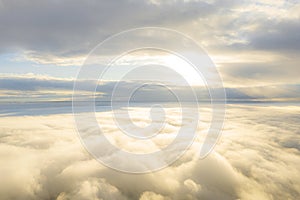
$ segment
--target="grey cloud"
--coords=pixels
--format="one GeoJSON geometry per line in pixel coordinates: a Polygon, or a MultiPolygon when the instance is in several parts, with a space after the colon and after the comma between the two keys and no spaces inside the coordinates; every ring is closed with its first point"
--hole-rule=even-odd
{"type": "Polygon", "coordinates": [[[56,79],[49,80],[45,79],[31,78],[1,78],[0,81],[0,89],[5,90],[10,90],[31,91],[35,91],[43,89],[46,90],[46,89],[67,90],[71,90],[73,87],[73,81],[67,81],[56,79]]]}
{"type": "Polygon", "coordinates": [[[255,85],[266,85],[289,84],[298,84],[298,74],[300,73],[300,69],[298,66],[299,58],[295,57],[280,60],[276,59],[273,61],[259,62],[258,64],[255,60],[251,63],[252,62],[236,63],[228,63],[222,64],[220,70],[225,83],[229,84],[242,86],[249,87],[255,85]]]}
{"type": "MultiPolygon", "coordinates": [[[[63,2],[53,1],[10,1],[2,0],[0,18],[1,33],[0,37],[1,51],[9,51],[24,50],[27,58],[36,61],[43,60],[39,63],[45,63],[45,58],[49,62],[56,58],[69,58],[85,55],[102,40],[122,30],[144,26],[159,26],[176,29],[190,35],[212,52],[218,52],[224,54],[228,52],[251,51],[261,50],[273,52],[280,52],[291,60],[298,56],[299,44],[298,32],[300,27],[298,18],[284,18],[270,21],[266,15],[249,11],[245,13],[235,13],[233,8],[239,9],[252,5],[238,1],[213,1],[209,3],[201,1],[189,1],[184,3],[180,1],[159,1],[159,5],[146,1],[67,1],[63,2]],[[249,29],[252,25],[256,27],[249,29]],[[246,44],[240,41],[245,40],[246,44]]],[[[126,40],[122,45],[130,45],[130,40],[126,40]]],[[[169,43],[168,39],[163,38],[162,42],[169,43]]]]}
{"type": "MultiPolygon", "coordinates": [[[[129,93],[136,91],[131,97],[130,101],[135,102],[160,102],[195,101],[194,94],[186,86],[178,86],[162,82],[149,82],[145,85],[144,81],[132,81],[131,80],[118,82],[114,81],[107,81],[97,85],[96,92],[97,94],[96,101],[127,101],[129,93]],[[166,87],[161,86],[161,84],[165,85],[166,87]]],[[[0,90],[2,94],[1,100],[9,100],[13,97],[16,102],[18,98],[22,100],[32,101],[32,96],[37,100],[42,100],[46,101],[57,100],[65,100],[70,101],[72,96],[74,80],[70,79],[60,79],[48,77],[46,78],[19,76],[15,77],[10,76],[0,78],[0,90]]],[[[300,98],[300,88],[299,84],[276,84],[278,85],[256,86],[247,86],[235,88],[231,87],[224,88],[228,101],[235,100],[247,101],[248,100],[276,100],[280,101],[287,100],[296,100],[300,98]]],[[[233,82],[245,81],[247,76],[250,83],[255,85],[259,72],[262,77],[261,81],[265,81],[269,78],[263,75],[261,69],[243,68],[240,67],[231,71],[227,69],[227,75],[223,77],[226,79],[236,78],[238,80],[230,80],[233,82]],[[255,76],[250,79],[251,75],[252,71],[255,76]]],[[[95,84],[95,80],[80,80],[77,83],[84,96],[89,100],[93,96],[95,84]]],[[[210,97],[208,89],[202,86],[192,86],[196,96],[199,101],[210,101],[210,97]]],[[[215,92],[221,92],[222,88],[215,88],[215,92]]]]}
{"type": "MultiPolygon", "coordinates": [[[[240,1],[160,1],[156,4],[149,1],[80,1],[82,0],[60,2],[56,1],[12,1],[2,0],[0,11],[0,42],[1,46],[0,52],[16,52],[23,54],[25,58],[40,64],[78,65],[92,48],[113,34],[128,29],[143,26],[159,26],[175,29],[189,35],[211,52],[224,56],[230,56],[255,52],[260,53],[268,52],[281,57],[269,62],[270,59],[266,58],[267,62],[261,63],[261,67],[253,63],[242,62],[239,66],[232,64],[224,70],[225,81],[246,83],[254,80],[264,84],[264,77],[267,84],[285,83],[294,84],[299,73],[299,38],[298,34],[300,30],[299,17],[282,18],[270,20],[266,14],[250,10],[246,12],[235,11],[253,4],[240,1]],[[235,81],[240,75],[241,79],[235,81]]],[[[170,45],[174,45],[173,41],[169,41],[168,38],[161,36],[161,42],[170,45]]],[[[132,41],[128,38],[119,45],[130,46],[132,41]]],[[[107,53],[113,53],[115,49],[106,49],[107,53]]],[[[138,36],[136,42],[142,42],[138,36]]]]}
{"type": "Polygon", "coordinates": [[[233,3],[229,1],[215,2],[214,4],[198,1],[185,2],[179,1],[168,3],[153,4],[148,1],[83,1],[79,0],[73,1],[10,1],[2,0],[2,5],[0,9],[0,19],[1,33],[0,38],[1,50],[18,49],[62,56],[73,56],[88,52],[101,41],[113,34],[130,28],[134,28],[142,26],[162,26],[173,27],[186,21],[193,20],[216,12],[221,6],[230,7],[233,3]]]}
{"type": "Polygon", "coordinates": [[[250,46],[256,49],[275,51],[281,51],[290,53],[294,54],[295,50],[298,54],[300,50],[300,39],[299,35],[300,29],[300,24],[299,19],[292,19],[288,20],[283,20],[279,22],[267,21],[257,30],[250,37],[250,46]]]}
{"type": "Polygon", "coordinates": [[[292,2],[290,1],[285,3],[291,5],[283,7],[281,6],[271,8],[273,6],[268,3],[264,5],[254,1],[255,2],[249,3],[245,2],[238,6],[238,11],[231,10],[223,13],[223,18],[214,16],[213,20],[207,24],[209,31],[207,31],[215,42],[207,46],[207,48],[213,51],[224,53],[231,52],[238,53],[241,51],[247,52],[256,51],[262,51],[273,52],[274,54],[279,53],[288,57],[291,56],[299,55],[300,46],[299,33],[300,28],[299,17],[299,2],[296,1],[292,2]],[[274,14],[276,15],[274,10],[278,9],[278,12],[286,11],[280,16],[275,17],[274,14]],[[268,9],[268,5],[270,6],[270,13],[263,11],[268,9]],[[262,8],[262,10],[256,10],[252,7],[262,8]]]}

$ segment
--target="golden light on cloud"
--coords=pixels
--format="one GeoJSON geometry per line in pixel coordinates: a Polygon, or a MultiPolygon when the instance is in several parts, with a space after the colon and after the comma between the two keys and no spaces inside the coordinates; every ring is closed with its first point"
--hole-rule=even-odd
{"type": "Polygon", "coordinates": [[[196,0],[89,1],[73,0],[68,2],[44,0],[24,0],[20,1],[0,0],[0,170],[1,174],[0,189],[0,199],[31,200],[41,199],[74,200],[88,199],[123,200],[241,199],[246,200],[299,199],[300,195],[300,55],[300,0],[258,0],[240,1],[196,0]]]}
{"type": "MultiPolygon", "coordinates": [[[[199,74],[193,65],[188,62],[182,58],[176,55],[161,51],[161,50],[158,51],[148,50],[144,52],[129,53],[115,60],[107,71],[103,79],[110,80],[117,80],[131,71],[136,68],[147,66],[151,69],[159,66],[162,68],[168,68],[175,71],[175,72],[183,77],[189,85],[197,86],[201,86],[205,85],[203,78],[199,74]]],[[[180,85],[185,83],[179,82],[174,82],[174,77],[172,77],[172,74],[164,74],[163,71],[156,77],[163,81],[168,82],[172,84],[178,84],[180,85]]],[[[147,74],[140,74],[141,78],[147,76],[147,74]]]]}

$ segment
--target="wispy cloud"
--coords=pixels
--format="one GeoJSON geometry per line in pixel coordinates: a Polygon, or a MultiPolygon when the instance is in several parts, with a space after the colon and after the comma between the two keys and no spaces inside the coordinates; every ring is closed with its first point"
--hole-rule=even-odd
{"type": "MultiPolygon", "coordinates": [[[[133,101],[170,101],[177,101],[175,96],[170,91],[182,97],[184,101],[190,101],[194,99],[192,94],[185,86],[181,86],[169,84],[165,84],[169,88],[161,87],[158,82],[149,82],[145,86],[145,82],[141,81],[122,81],[118,82],[114,81],[102,81],[96,84],[97,80],[81,80],[80,85],[83,95],[92,98],[95,90],[98,101],[111,101],[114,90],[118,93],[112,98],[121,100],[126,100],[129,91],[139,88],[136,93],[131,99],[133,101]],[[116,85],[118,89],[116,90],[116,85]]],[[[2,100],[8,99],[32,101],[32,97],[35,97],[35,100],[71,100],[73,90],[74,80],[65,78],[66,79],[39,75],[28,74],[26,75],[6,75],[0,77],[0,92],[2,100]]],[[[274,100],[278,101],[295,100],[299,100],[300,88],[298,84],[280,84],[276,85],[259,86],[245,87],[229,87],[225,88],[226,95],[228,100],[239,100],[243,101],[252,100],[274,100]]],[[[210,99],[209,92],[205,86],[193,86],[196,95],[199,101],[209,101],[210,99]]],[[[217,88],[217,90],[221,90],[221,88],[217,88]]]]}

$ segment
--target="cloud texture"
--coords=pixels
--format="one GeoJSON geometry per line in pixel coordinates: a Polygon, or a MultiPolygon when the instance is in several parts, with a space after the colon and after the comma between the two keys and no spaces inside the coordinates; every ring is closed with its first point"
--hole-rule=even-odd
{"type": "MultiPolygon", "coordinates": [[[[0,100],[10,102],[12,98],[16,101],[32,101],[32,97],[35,97],[35,100],[41,100],[45,101],[54,100],[71,100],[73,92],[74,79],[54,78],[54,77],[30,74],[23,75],[4,75],[0,76],[0,100]]],[[[183,100],[190,101],[194,99],[193,96],[189,90],[183,86],[177,86],[171,83],[163,81],[158,81],[146,82],[148,85],[144,87],[141,87],[146,81],[125,80],[123,81],[105,81],[99,82],[96,91],[97,96],[96,101],[111,101],[113,90],[117,91],[114,98],[120,98],[120,100],[124,100],[127,96],[129,91],[140,87],[130,101],[142,102],[157,101],[172,102],[177,101],[173,94],[169,92],[171,91],[183,97],[183,100]],[[158,86],[161,84],[168,86],[169,88],[158,86]],[[119,89],[113,88],[117,85],[119,89]]],[[[274,85],[243,87],[225,87],[226,96],[228,101],[251,101],[255,100],[262,101],[296,101],[300,99],[300,84],[274,84],[274,85]]],[[[80,80],[80,86],[83,94],[90,98],[94,93],[94,84],[96,80],[80,80]]],[[[210,97],[207,88],[200,86],[192,86],[199,101],[209,101],[210,97]]],[[[241,76],[245,73],[238,70],[232,70],[232,75],[235,76],[241,72],[241,76]]],[[[259,73],[252,71],[248,73],[248,77],[252,73],[259,73]]]]}
{"type": "MultiPolygon", "coordinates": [[[[300,193],[300,172],[298,167],[300,163],[299,142],[299,107],[295,106],[268,104],[270,105],[230,105],[223,134],[214,152],[201,161],[195,156],[199,150],[202,135],[208,126],[210,117],[208,108],[201,108],[201,123],[198,129],[199,137],[191,148],[182,158],[169,167],[157,172],[143,175],[135,175],[118,172],[105,167],[94,160],[82,147],[74,129],[74,123],[71,114],[29,116],[2,116],[0,122],[1,126],[0,133],[0,167],[1,171],[0,196],[4,199],[137,199],[143,200],[148,199],[296,199],[300,193]]],[[[131,149],[130,140],[120,136],[117,127],[104,116],[110,116],[110,111],[106,111],[96,114],[101,120],[105,119],[104,128],[110,135],[115,144],[130,151],[144,150],[150,151],[158,147],[151,145],[134,145],[135,149],[131,149]]],[[[155,145],[165,145],[176,132],[176,110],[169,108],[168,112],[173,112],[166,127],[165,135],[170,137],[161,137],[155,145]]],[[[135,118],[137,123],[147,123],[148,117],[135,118]]],[[[141,108],[137,107],[132,110],[140,116],[139,112],[146,112],[141,108]]]]}
{"type": "MultiPolygon", "coordinates": [[[[0,0],[0,26],[1,30],[0,37],[0,55],[12,55],[13,64],[21,63],[17,70],[4,69],[3,72],[15,72],[26,71],[23,67],[29,70],[28,72],[37,73],[44,70],[29,67],[34,63],[44,67],[47,74],[53,73],[49,65],[60,66],[80,66],[90,51],[101,42],[114,34],[133,28],[151,26],[175,29],[189,36],[206,49],[220,68],[224,82],[228,86],[244,86],[282,84],[298,84],[300,43],[299,36],[300,25],[299,20],[300,6],[298,1],[280,0],[275,2],[259,0],[243,1],[224,1],[202,0],[178,1],[142,0],[138,1],[124,0],[116,2],[106,1],[84,1],[80,0],[59,2],[60,1],[35,1],[0,0]],[[23,61],[27,66],[22,66],[23,61]]],[[[128,38],[119,45],[107,50],[107,54],[112,54],[121,46],[130,46],[133,42],[128,38]]],[[[163,38],[161,42],[171,46],[176,42],[163,38]]],[[[139,36],[135,36],[135,43],[144,42],[139,36]]],[[[74,71],[68,74],[67,68],[62,74],[74,76],[74,71]]],[[[7,65],[4,61],[3,66],[7,65]]]]}

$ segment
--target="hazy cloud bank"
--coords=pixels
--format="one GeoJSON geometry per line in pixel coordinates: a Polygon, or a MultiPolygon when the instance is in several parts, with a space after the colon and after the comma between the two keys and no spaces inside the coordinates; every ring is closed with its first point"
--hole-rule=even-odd
{"type": "MultiPolygon", "coordinates": [[[[29,75],[8,75],[0,77],[0,92],[2,100],[5,101],[5,99],[18,101],[18,99],[30,101],[33,97],[37,100],[70,100],[73,92],[74,79],[70,79],[52,78],[54,77],[32,75],[28,74],[29,75]]],[[[295,101],[300,99],[300,88],[299,84],[279,84],[277,85],[246,87],[241,87],[225,88],[226,95],[228,100],[242,100],[240,101],[253,100],[282,101],[291,100],[295,101]]],[[[96,91],[97,91],[97,100],[102,101],[110,101],[116,84],[119,84],[118,94],[114,94],[121,100],[128,95],[128,91],[135,88],[139,88],[145,82],[139,81],[122,81],[118,82],[112,81],[106,81],[98,84],[96,91]]],[[[176,99],[167,88],[159,86],[160,82],[149,82],[148,86],[140,88],[131,101],[176,101],[176,99]]],[[[194,98],[184,86],[177,86],[163,82],[160,84],[165,84],[176,94],[181,94],[186,101],[190,101],[194,98]]],[[[94,91],[95,80],[80,80],[80,86],[83,94],[86,94],[88,98],[92,96],[94,91]]],[[[210,99],[209,92],[205,87],[199,86],[193,86],[199,100],[202,101],[206,101],[210,99]]]]}

